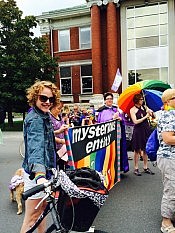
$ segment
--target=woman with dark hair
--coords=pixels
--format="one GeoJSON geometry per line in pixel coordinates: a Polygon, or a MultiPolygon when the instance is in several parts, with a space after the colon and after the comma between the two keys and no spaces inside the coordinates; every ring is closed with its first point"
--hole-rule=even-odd
{"type": "Polygon", "coordinates": [[[153,112],[150,108],[145,108],[143,104],[144,99],[142,95],[143,94],[135,94],[133,98],[134,105],[130,110],[130,112],[131,118],[134,124],[134,126],[132,138],[132,147],[134,151],[134,174],[138,176],[142,175],[138,167],[138,163],[140,155],[142,156],[143,160],[143,168],[145,173],[153,175],[155,174],[148,168],[148,159],[147,155],[145,151],[146,145],[147,140],[151,133],[151,130],[148,121],[148,117],[153,116],[153,112]]]}
{"type": "Polygon", "coordinates": [[[122,118],[122,113],[120,109],[115,105],[113,103],[113,94],[110,92],[108,92],[104,94],[104,102],[105,104],[97,110],[98,114],[97,121],[97,123],[100,123],[105,122],[111,120],[116,120],[120,121],[121,131],[121,141],[120,146],[121,144],[120,150],[121,158],[121,170],[128,173],[129,169],[128,156],[127,152],[126,139],[125,126],[124,122],[122,118]]]}
{"type": "Polygon", "coordinates": [[[104,122],[115,119],[118,120],[122,120],[121,115],[119,112],[119,110],[117,106],[113,104],[113,94],[110,92],[108,92],[104,94],[104,100],[105,104],[97,110],[98,114],[97,122],[99,123],[104,122]]]}

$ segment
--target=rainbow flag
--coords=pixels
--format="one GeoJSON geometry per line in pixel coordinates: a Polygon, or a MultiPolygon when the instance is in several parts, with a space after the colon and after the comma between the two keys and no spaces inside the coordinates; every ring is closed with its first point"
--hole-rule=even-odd
{"type": "Polygon", "coordinates": [[[111,121],[103,123],[88,126],[84,126],[72,128],[70,128],[68,132],[69,136],[69,143],[72,151],[71,160],[72,163],[72,155],[74,162],[74,168],[88,167],[95,170],[100,172],[104,175],[106,188],[109,190],[113,187],[116,182],[120,181],[120,141],[121,137],[120,122],[116,121],[111,121]]]}

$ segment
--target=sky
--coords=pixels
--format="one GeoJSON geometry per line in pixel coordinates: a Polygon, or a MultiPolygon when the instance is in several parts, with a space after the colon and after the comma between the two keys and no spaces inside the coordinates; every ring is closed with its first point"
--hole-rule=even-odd
{"type": "MultiPolygon", "coordinates": [[[[23,12],[23,16],[32,15],[36,16],[39,15],[41,15],[43,11],[44,12],[60,9],[71,7],[79,5],[86,4],[86,0],[16,0],[17,5],[22,12],[23,12]]],[[[35,36],[39,36],[40,35],[39,28],[39,26],[37,29],[33,30],[35,34],[35,36]]]]}

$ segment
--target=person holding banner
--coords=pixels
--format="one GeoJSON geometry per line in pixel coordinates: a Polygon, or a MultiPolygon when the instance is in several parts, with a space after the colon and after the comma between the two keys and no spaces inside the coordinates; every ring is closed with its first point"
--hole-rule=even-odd
{"type": "Polygon", "coordinates": [[[104,94],[104,100],[105,104],[97,110],[98,112],[97,123],[100,123],[105,122],[111,120],[120,120],[120,121],[122,120],[122,116],[117,106],[113,105],[113,94],[110,92],[108,92],[104,94]]]}
{"type": "Polygon", "coordinates": [[[62,105],[60,104],[56,105],[51,106],[50,111],[50,116],[54,130],[56,146],[57,154],[58,154],[57,161],[57,165],[60,167],[58,168],[64,170],[65,165],[65,161],[60,158],[66,153],[66,149],[64,135],[64,130],[67,129],[68,129],[68,125],[66,125],[62,119],[61,114],[62,105]],[[59,150],[62,151],[62,156],[60,153],[59,155],[59,150]]]}
{"type": "Polygon", "coordinates": [[[126,138],[125,125],[124,121],[122,117],[123,116],[119,109],[116,105],[113,105],[113,94],[110,92],[108,92],[104,94],[104,100],[105,104],[96,111],[98,111],[97,122],[98,123],[100,123],[112,120],[116,120],[120,121],[121,132],[120,151],[120,155],[121,170],[125,172],[128,172],[129,170],[128,155],[127,150],[126,138]]]}

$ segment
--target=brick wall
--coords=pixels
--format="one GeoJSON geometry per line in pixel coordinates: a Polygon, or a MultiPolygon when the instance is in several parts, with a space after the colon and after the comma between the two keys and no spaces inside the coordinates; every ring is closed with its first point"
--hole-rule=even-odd
{"type": "Polygon", "coordinates": [[[79,49],[79,28],[77,27],[72,27],[74,28],[70,28],[70,44],[71,50],[74,50],[79,49]]]}

